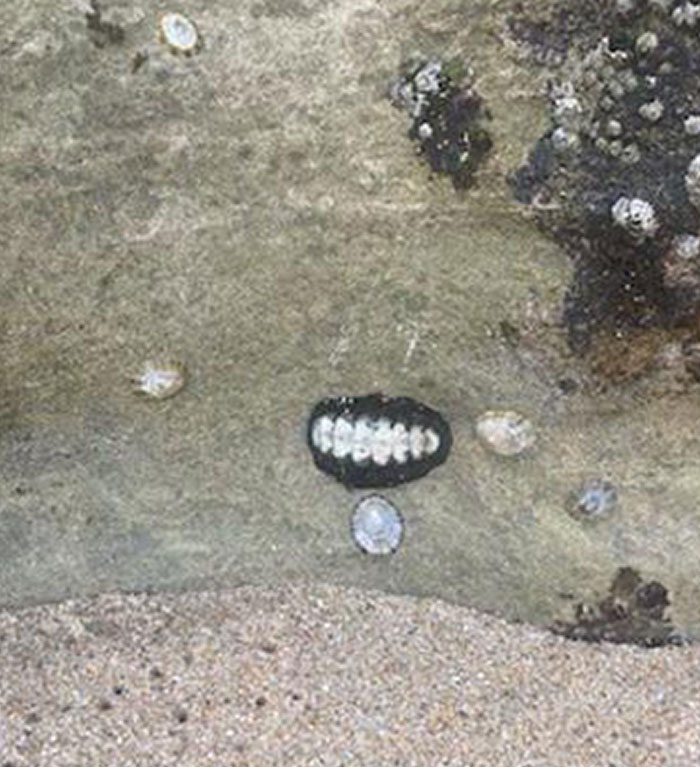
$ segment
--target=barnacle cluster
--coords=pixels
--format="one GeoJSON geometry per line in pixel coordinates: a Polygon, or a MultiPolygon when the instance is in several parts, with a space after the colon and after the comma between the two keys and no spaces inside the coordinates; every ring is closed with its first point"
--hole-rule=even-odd
{"type": "Polygon", "coordinates": [[[581,602],[576,605],[574,620],[570,622],[558,621],[551,628],[555,633],[574,639],[592,642],[608,642],[634,644],[644,647],[656,647],[682,644],[681,640],[666,611],[670,604],[666,587],[659,580],[645,581],[637,571],[629,567],[622,567],[617,570],[607,594],[598,602],[581,602]]]}
{"type": "Polygon", "coordinates": [[[418,152],[426,158],[433,172],[449,175],[456,189],[472,186],[475,172],[490,150],[492,141],[483,123],[488,116],[474,87],[472,70],[460,60],[444,62],[436,58],[426,59],[421,58],[407,62],[390,88],[390,97],[393,105],[409,113],[412,122],[407,136],[417,144],[418,152]]]}
{"type": "MultiPolygon", "coordinates": [[[[572,259],[575,274],[565,301],[564,318],[571,350],[585,355],[597,344],[612,341],[609,354],[619,358],[619,345],[632,338],[659,339],[648,345],[652,356],[670,337],[682,344],[695,344],[700,338],[700,46],[700,5],[682,0],[595,0],[591,5],[569,2],[565,9],[570,15],[589,18],[568,26],[581,32],[569,39],[565,57],[548,89],[551,125],[531,151],[527,162],[510,179],[516,199],[532,207],[540,226],[564,248],[572,259]]],[[[531,39],[534,22],[510,25],[513,30],[526,29],[531,39]]]]}

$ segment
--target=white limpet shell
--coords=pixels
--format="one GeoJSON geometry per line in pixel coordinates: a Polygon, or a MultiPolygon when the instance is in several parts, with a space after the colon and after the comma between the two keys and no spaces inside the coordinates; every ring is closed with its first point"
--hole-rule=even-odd
{"type": "Polygon", "coordinates": [[[202,46],[202,40],[196,25],[183,14],[175,12],[166,12],[160,16],[158,27],[158,38],[161,43],[167,46],[172,53],[190,55],[200,50],[202,46]]]}
{"type": "Polygon", "coordinates": [[[534,426],[529,420],[517,412],[505,410],[501,411],[495,410],[485,412],[477,419],[476,426],[477,435],[484,445],[498,455],[507,456],[516,456],[532,446],[536,440],[534,426]]]}
{"type": "Polygon", "coordinates": [[[386,555],[395,552],[398,548],[403,537],[404,525],[401,515],[397,508],[382,496],[378,495],[371,495],[364,498],[355,506],[351,520],[351,530],[356,544],[364,552],[375,555],[386,555]]]}
{"type": "Polygon", "coordinates": [[[184,388],[187,380],[187,369],[183,363],[174,361],[160,362],[147,361],[144,365],[141,373],[131,379],[136,393],[155,399],[165,399],[175,396],[184,388]]]}

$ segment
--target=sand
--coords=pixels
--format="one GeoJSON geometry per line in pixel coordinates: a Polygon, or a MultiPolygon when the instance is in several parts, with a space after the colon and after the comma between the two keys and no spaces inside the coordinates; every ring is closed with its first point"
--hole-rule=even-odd
{"type": "Polygon", "coordinates": [[[635,647],[575,643],[528,626],[508,624],[498,619],[443,602],[320,586],[292,586],[280,589],[245,588],[217,593],[114,595],[0,613],[0,763],[3,767],[109,765],[444,765],[543,767],[586,765],[612,767],[700,764],[700,647],[643,650],[635,647]]]}

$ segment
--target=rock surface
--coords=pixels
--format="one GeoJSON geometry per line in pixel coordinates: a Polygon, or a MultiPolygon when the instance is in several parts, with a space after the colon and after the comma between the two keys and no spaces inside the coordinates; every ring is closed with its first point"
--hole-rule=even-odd
{"type": "MultiPolygon", "coordinates": [[[[181,2],[177,9],[193,21],[202,36],[201,51],[178,57],[157,42],[157,16],[148,2],[39,0],[0,9],[2,258],[0,350],[0,604],[16,606],[109,590],[318,581],[440,597],[542,625],[573,621],[578,606],[605,600],[621,565],[669,590],[668,619],[682,637],[700,637],[698,392],[669,365],[654,388],[634,382],[601,390],[588,362],[571,356],[560,316],[573,270],[566,254],[536,228],[506,183],[551,120],[544,85],[562,51],[543,49],[544,68],[523,57],[506,32],[506,9],[489,2],[293,2],[181,2]],[[380,391],[428,402],[447,416],[455,442],[449,461],[419,482],[386,493],[403,513],[407,536],[395,557],[370,562],[353,545],[346,519],[360,497],[316,471],[304,440],[305,419],[314,401],[346,392],[380,391]],[[405,115],[391,106],[386,91],[403,61],[418,51],[427,58],[468,55],[494,146],[468,190],[457,191],[416,156],[405,115]],[[474,420],[489,408],[526,412],[539,427],[536,447],[512,463],[475,448],[474,420]],[[186,363],[189,383],[175,398],[154,402],[133,397],[128,379],[145,359],[166,357],[186,363]],[[590,475],[608,477],[618,490],[619,508],[610,518],[586,527],[566,513],[567,497],[590,475]]],[[[625,371],[644,368],[650,358],[631,345],[625,371]]],[[[663,332],[653,354],[664,352],[663,332]]]]}

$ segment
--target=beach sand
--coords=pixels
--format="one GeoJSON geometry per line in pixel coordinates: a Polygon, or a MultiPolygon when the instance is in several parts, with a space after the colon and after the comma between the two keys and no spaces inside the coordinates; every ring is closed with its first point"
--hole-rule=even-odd
{"type": "Polygon", "coordinates": [[[5,767],[76,767],[84,765],[446,765],[544,767],[583,765],[614,767],[699,764],[700,756],[700,647],[650,649],[578,643],[443,602],[332,587],[298,585],[277,589],[241,588],[234,591],[147,595],[114,595],[0,613],[0,763],[5,767]]]}

